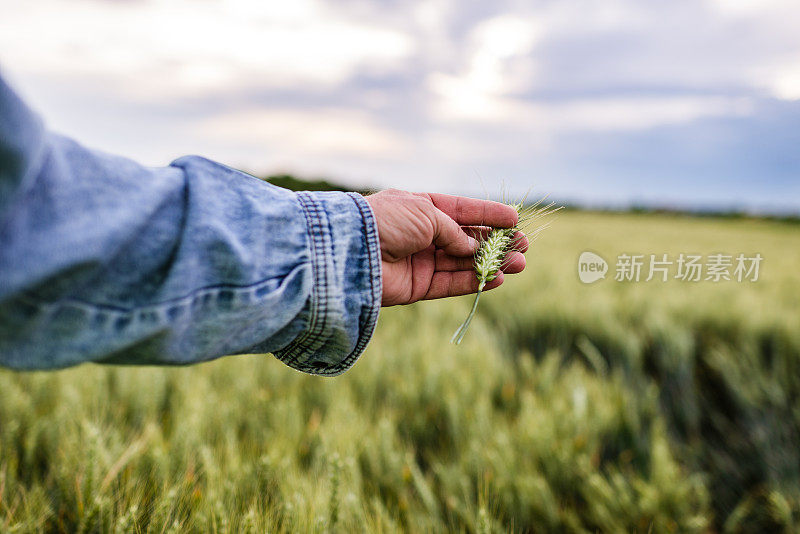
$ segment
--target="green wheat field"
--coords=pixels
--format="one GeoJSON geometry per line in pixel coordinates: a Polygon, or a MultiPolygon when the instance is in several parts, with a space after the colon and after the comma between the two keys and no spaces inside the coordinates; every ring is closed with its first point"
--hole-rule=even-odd
{"type": "Polygon", "coordinates": [[[650,214],[610,214],[561,212],[528,253],[528,269],[482,297],[478,314],[460,347],[448,342],[471,306],[471,296],[382,310],[375,338],[352,370],[337,378],[317,378],[293,371],[269,355],[229,357],[202,365],[178,369],[87,366],[51,373],[0,372],[0,532],[650,532],[790,532],[800,528],[800,225],[785,222],[650,214]],[[762,254],[758,282],[614,282],[615,257],[622,253],[762,254]],[[589,286],[578,282],[577,258],[588,249],[610,261],[609,277],[589,286]]]}

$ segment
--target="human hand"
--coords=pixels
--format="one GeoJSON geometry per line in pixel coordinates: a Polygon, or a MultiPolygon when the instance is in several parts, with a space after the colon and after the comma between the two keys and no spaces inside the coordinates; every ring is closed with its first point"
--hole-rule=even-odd
{"type": "MultiPolygon", "coordinates": [[[[502,203],[441,194],[415,193],[390,189],[366,197],[377,221],[382,259],[383,294],[382,306],[412,303],[424,299],[431,299],[475,293],[479,287],[473,267],[473,256],[479,244],[475,238],[485,235],[491,227],[511,227],[518,221],[515,209],[502,203]]],[[[522,253],[528,248],[528,241],[522,234],[518,234],[513,251],[509,252],[498,276],[483,289],[490,290],[503,283],[504,274],[520,273],[525,267],[525,259],[522,253]]]]}

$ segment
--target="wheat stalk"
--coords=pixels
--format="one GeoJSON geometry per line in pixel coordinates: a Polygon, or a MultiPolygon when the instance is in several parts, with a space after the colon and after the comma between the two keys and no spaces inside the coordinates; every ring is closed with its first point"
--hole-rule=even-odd
{"type": "Polygon", "coordinates": [[[479,284],[473,304],[468,316],[451,338],[451,343],[460,344],[476,312],[479,299],[486,284],[496,278],[498,273],[501,269],[508,253],[521,237],[516,235],[519,232],[533,242],[543,230],[547,228],[549,224],[539,225],[538,221],[554,213],[563,207],[556,207],[554,202],[545,203],[546,197],[529,206],[525,206],[525,200],[510,205],[518,212],[518,222],[513,228],[493,228],[481,243],[475,255],[474,268],[479,284]]]}

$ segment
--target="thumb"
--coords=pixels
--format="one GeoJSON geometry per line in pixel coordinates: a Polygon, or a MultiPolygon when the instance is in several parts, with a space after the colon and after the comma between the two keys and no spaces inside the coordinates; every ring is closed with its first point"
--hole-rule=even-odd
{"type": "Polygon", "coordinates": [[[477,240],[467,234],[453,219],[437,208],[433,208],[433,215],[434,233],[433,242],[437,247],[443,249],[445,253],[455,256],[459,256],[463,257],[472,255],[478,249],[478,244],[477,240]]]}

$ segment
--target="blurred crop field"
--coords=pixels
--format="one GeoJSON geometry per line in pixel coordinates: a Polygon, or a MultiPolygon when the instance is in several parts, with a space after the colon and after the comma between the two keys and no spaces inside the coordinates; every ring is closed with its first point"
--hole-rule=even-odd
{"type": "Polygon", "coordinates": [[[528,253],[528,269],[482,299],[478,316],[460,347],[448,340],[469,309],[471,296],[382,310],[375,338],[352,370],[337,378],[302,376],[268,355],[229,357],[203,365],[179,369],[87,366],[51,373],[0,372],[0,532],[52,531],[57,532],[433,532],[792,532],[800,525],[800,225],[775,221],[699,218],[671,215],[564,212],[528,253]],[[762,254],[758,282],[614,282],[614,259],[621,253],[762,254]],[[611,263],[609,277],[590,286],[578,282],[577,258],[583,250],[595,251],[611,263]]]}

